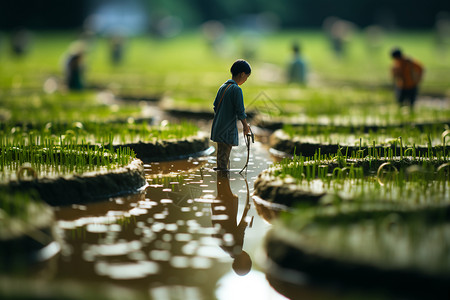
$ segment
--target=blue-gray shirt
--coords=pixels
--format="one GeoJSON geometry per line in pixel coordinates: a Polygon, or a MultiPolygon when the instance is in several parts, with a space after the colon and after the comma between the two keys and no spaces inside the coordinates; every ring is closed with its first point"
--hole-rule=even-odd
{"type": "Polygon", "coordinates": [[[239,139],[237,125],[237,120],[242,120],[247,118],[245,111],[243,99],[243,94],[241,89],[236,82],[230,79],[222,85],[219,89],[214,102],[214,111],[215,113],[211,131],[211,141],[220,142],[237,146],[239,143],[239,139]],[[218,105],[223,94],[222,104],[218,105]],[[224,94],[223,93],[229,84],[231,84],[224,94]]]}

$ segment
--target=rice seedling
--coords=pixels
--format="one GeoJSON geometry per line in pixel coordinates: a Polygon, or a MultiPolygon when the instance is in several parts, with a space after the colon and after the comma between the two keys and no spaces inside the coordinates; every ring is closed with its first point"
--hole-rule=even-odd
{"type": "Polygon", "coordinates": [[[325,273],[348,277],[351,282],[355,280],[353,272],[346,273],[347,265],[357,264],[360,268],[357,276],[363,281],[370,278],[373,266],[377,270],[388,268],[390,273],[399,271],[403,276],[414,276],[419,273],[422,281],[436,282],[436,278],[448,273],[450,264],[448,260],[449,242],[446,233],[448,229],[448,210],[450,206],[450,182],[448,157],[444,155],[432,156],[427,153],[415,156],[395,156],[391,148],[388,154],[380,157],[376,155],[359,158],[354,155],[349,157],[340,151],[336,155],[329,157],[322,157],[318,154],[314,157],[295,156],[276,164],[266,172],[274,178],[284,178],[285,185],[289,183],[290,197],[296,197],[290,211],[277,220],[268,240],[268,256],[281,261],[285,258],[271,251],[272,242],[279,246],[286,242],[301,259],[289,267],[308,273],[320,272],[321,265],[315,263],[323,260],[332,261],[329,265],[337,266],[334,270],[327,269],[325,273]],[[316,195],[318,200],[314,203],[304,201],[309,194],[316,195]],[[318,171],[314,177],[313,167],[318,171]]]}
{"type": "Polygon", "coordinates": [[[331,126],[284,126],[283,130],[276,131],[271,139],[271,146],[275,149],[290,154],[309,156],[320,150],[324,154],[332,154],[337,152],[339,148],[345,149],[346,154],[356,157],[363,158],[367,156],[371,158],[398,156],[402,159],[405,156],[414,156],[426,154],[430,157],[439,156],[442,158],[446,157],[447,150],[442,141],[442,131],[445,126],[437,124],[435,125],[425,125],[414,127],[407,126],[401,127],[395,127],[377,128],[377,130],[366,130],[366,128],[339,127],[331,126]]]}
{"type": "Polygon", "coordinates": [[[40,145],[42,140],[53,140],[60,143],[69,142],[76,145],[81,143],[97,145],[117,145],[141,142],[154,142],[171,139],[175,140],[184,139],[188,137],[196,136],[199,130],[197,126],[192,123],[186,122],[182,122],[178,124],[173,123],[163,122],[159,125],[149,125],[146,121],[138,122],[131,121],[127,123],[80,122],[74,122],[69,124],[54,122],[50,122],[40,125],[35,125],[30,130],[29,126],[9,126],[5,124],[0,131],[3,138],[12,142],[19,140],[23,143],[28,144],[30,143],[40,145]]]}
{"type": "Polygon", "coordinates": [[[0,139],[0,179],[4,181],[20,179],[21,173],[24,167],[36,173],[35,177],[50,176],[62,176],[75,173],[78,174],[94,171],[108,170],[129,164],[135,156],[132,150],[128,148],[106,149],[105,145],[97,146],[90,145],[83,142],[79,144],[72,139],[67,140],[62,137],[58,140],[54,138],[47,138],[39,139],[39,143],[36,143],[36,136],[30,139],[22,137],[21,139],[17,138],[11,141],[3,135],[0,139]]]}
{"type": "Polygon", "coordinates": [[[172,124],[165,122],[156,126],[150,126],[147,122],[125,124],[89,122],[84,123],[76,122],[72,124],[47,123],[35,129],[15,126],[11,127],[4,125],[1,131],[0,140],[0,180],[17,180],[19,172],[25,164],[37,173],[37,177],[48,176],[68,175],[73,173],[80,174],[85,172],[98,171],[127,165],[135,155],[126,144],[141,142],[156,143],[161,141],[185,139],[198,133],[198,127],[191,123],[183,122],[179,124],[172,124]]]}
{"type": "Polygon", "coordinates": [[[379,146],[397,144],[402,148],[407,148],[413,145],[428,145],[430,142],[435,145],[440,144],[444,145],[445,141],[442,136],[445,128],[444,124],[438,124],[434,125],[425,125],[420,127],[416,126],[392,126],[366,129],[364,126],[362,128],[347,126],[316,126],[312,125],[306,126],[298,126],[284,125],[281,134],[285,134],[291,140],[297,140],[304,142],[323,144],[338,144],[342,146],[353,146],[366,147],[373,146],[374,143],[379,146]]]}
{"type": "MultiPolygon", "coordinates": [[[[448,157],[444,156],[442,152],[436,151],[437,156],[431,156],[427,153],[413,157],[409,156],[394,155],[393,150],[389,149],[384,157],[374,153],[361,159],[358,154],[353,154],[348,157],[340,151],[334,155],[322,155],[318,151],[314,157],[295,156],[291,159],[287,158],[272,166],[264,173],[275,179],[279,178],[287,183],[293,184],[292,191],[293,196],[296,190],[316,195],[329,195],[322,199],[323,204],[329,204],[327,199],[339,199],[343,201],[355,203],[390,203],[396,206],[414,208],[445,205],[450,205],[450,196],[449,191],[450,187],[448,157]]],[[[301,203],[301,196],[297,202],[301,203]]]]}

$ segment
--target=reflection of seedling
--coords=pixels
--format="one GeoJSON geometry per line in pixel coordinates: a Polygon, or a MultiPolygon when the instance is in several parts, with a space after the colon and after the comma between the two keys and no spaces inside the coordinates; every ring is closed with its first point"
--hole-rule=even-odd
{"type": "Polygon", "coordinates": [[[410,181],[419,180],[424,176],[425,172],[426,172],[422,166],[418,165],[415,165],[407,167],[405,173],[406,179],[410,181]]]}
{"type": "Polygon", "coordinates": [[[18,180],[25,180],[29,175],[32,179],[36,179],[37,177],[37,172],[32,168],[30,163],[27,163],[23,165],[17,170],[17,175],[18,180]]]}
{"type": "Polygon", "coordinates": [[[450,180],[450,163],[445,163],[441,165],[437,168],[438,179],[439,178],[441,180],[450,180]]]}
{"type": "Polygon", "coordinates": [[[173,200],[175,205],[180,206],[184,205],[189,199],[195,199],[199,197],[203,194],[203,188],[196,185],[191,184],[185,180],[186,174],[171,175],[170,174],[166,176],[158,176],[153,178],[149,178],[149,184],[159,186],[163,188],[169,188],[172,190],[167,192],[169,197],[169,198],[173,200]]]}
{"type": "Polygon", "coordinates": [[[391,162],[387,162],[382,164],[381,164],[377,172],[377,179],[381,186],[383,186],[384,185],[386,181],[392,180],[396,177],[398,173],[398,169],[394,166],[393,166],[391,162]]]}
{"type": "Polygon", "coordinates": [[[46,215],[51,216],[51,210],[43,203],[41,203],[39,197],[35,191],[21,192],[12,192],[6,188],[6,190],[2,189],[0,192],[0,236],[6,237],[5,232],[8,232],[10,228],[11,224],[15,224],[15,230],[19,229],[19,231],[27,229],[24,233],[39,242],[45,243],[48,239],[47,235],[41,231],[33,225],[29,225],[30,220],[36,220],[38,215],[42,219],[46,215]]]}

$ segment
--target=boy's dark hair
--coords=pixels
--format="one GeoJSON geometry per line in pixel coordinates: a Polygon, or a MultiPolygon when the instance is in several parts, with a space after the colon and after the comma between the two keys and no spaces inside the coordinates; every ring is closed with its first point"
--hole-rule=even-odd
{"type": "Polygon", "coordinates": [[[246,61],[242,59],[239,59],[234,62],[230,70],[232,75],[235,76],[243,72],[246,74],[250,74],[251,73],[251,69],[250,64],[246,61]]]}
{"type": "Polygon", "coordinates": [[[400,48],[395,48],[391,50],[391,56],[394,58],[401,58],[402,56],[402,52],[400,48]]]}

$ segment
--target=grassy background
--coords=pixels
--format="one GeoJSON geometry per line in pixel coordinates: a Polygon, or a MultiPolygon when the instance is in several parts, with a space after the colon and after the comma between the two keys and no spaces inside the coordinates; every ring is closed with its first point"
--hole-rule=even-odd
{"type": "MultiPolygon", "coordinates": [[[[249,49],[252,55],[248,58],[253,68],[252,76],[243,87],[246,104],[250,109],[280,111],[285,114],[305,114],[309,116],[338,115],[348,116],[357,114],[366,115],[374,113],[374,108],[384,117],[382,111],[396,109],[395,102],[390,86],[391,80],[389,70],[390,63],[389,50],[394,46],[402,47],[405,53],[418,59],[424,64],[426,71],[421,93],[425,95],[438,95],[442,97],[450,93],[450,80],[446,77],[450,70],[450,54],[444,55],[436,47],[433,32],[398,32],[384,33],[376,45],[370,44],[364,32],[358,32],[347,42],[345,55],[338,60],[332,51],[327,37],[320,31],[288,31],[268,34],[231,33],[221,42],[222,53],[214,52],[200,32],[190,32],[171,39],[159,39],[141,36],[128,39],[125,44],[124,61],[119,67],[111,65],[109,55],[109,41],[101,37],[89,40],[86,47],[86,81],[88,85],[109,89],[117,95],[126,95],[163,98],[162,104],[172,107],[211,110],[212,101],[219,86],[230,77],[228,69],[233,61],[244,56],[244,52],[249,49]],[[284,73],[291,55],[290,48],[293,41],[299,41],[310,71],[308,86],[302,86],[286,83],[284,73]]],[[[14,120],[34,118],[25,114],[31,102],[32,115],[48,119],[47,111],[74,98],[76,108],[88,108],[68,118],[79,120],[84,114],[106,118],[112,114],[120,115],[116,107],[114,112],[96,97],[97,92],[70,93],[61,88],[50,96],[45,94],[43,87],[48,77],[61,84],[64,56],[72,42],[77,41],[77,34],[68,32],[38,32],[33,35],[31,51],[23,58],[15,58],[10,54],[5,34],[0,51],[0,93],[3,115],[12,114],[14,120]],[[95,107],[103,106],[104,112],[96,111],[95,107]],[[49,105],[46,100],[50,97],[56,98],[49,105]],[[21,106],[16,102],[27,103],[21,106]]],[[[121,108],[124,116],[138,114],[138,107],[121,108]]],[[[56,118],[67,118],[66,114],[62,114],[56,118]]],[[[61,109],[72,110],[65,105],[61,109]]]]}

